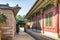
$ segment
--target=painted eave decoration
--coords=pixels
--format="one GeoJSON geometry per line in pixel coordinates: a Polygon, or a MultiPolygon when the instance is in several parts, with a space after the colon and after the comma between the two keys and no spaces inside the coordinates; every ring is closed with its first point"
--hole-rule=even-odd
{"type": "Polygon", "coordinates": [[[36,2],[29,11],[26,15],[25,18],[28,18],[39,9],[42,9],[43,8],[51,2],[50,0],[37,0],[36,2]]]}

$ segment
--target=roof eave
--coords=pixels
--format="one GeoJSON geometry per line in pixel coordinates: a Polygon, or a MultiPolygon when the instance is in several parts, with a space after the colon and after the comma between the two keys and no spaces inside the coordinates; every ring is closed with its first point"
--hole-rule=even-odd
{"type": "Polygon", "coordinates": [[[14,12],[14,16],[16,16],[18,12],[21,8],[22,7],[17,7],[10,9],[14,12]]]}

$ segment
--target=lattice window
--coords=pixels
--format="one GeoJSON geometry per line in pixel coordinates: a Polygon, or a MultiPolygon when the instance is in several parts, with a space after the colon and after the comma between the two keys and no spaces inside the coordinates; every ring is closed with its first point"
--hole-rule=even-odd
{"type": "Polygon", "coordinates": [[[40,18],[38,18],[38,27],[40,27],[40,18]]]}
{"type": "Polygon", "coordinates": [[[52,24],[52,14],[48,13],[46,16],[46,26],[51,26],[52,24]]]}

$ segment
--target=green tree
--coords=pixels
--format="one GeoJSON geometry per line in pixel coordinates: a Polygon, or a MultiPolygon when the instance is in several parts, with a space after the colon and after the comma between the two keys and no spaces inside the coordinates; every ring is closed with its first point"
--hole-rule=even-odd
{"type": "Polygon", "coordinates": [[[23,19],[22,16],[18,15],[16,16],[16,20],[22,20],[23,19]]]}
{"type": "Polygon", "coordinates": [[[28,20],[19,15],[17,15],[16,18],[17,21],[20,21],[21,20],[26,22],[28,20]]]}

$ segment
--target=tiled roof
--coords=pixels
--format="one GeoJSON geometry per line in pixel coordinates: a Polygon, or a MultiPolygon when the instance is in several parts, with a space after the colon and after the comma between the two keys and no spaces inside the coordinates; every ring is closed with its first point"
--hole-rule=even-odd
{"type": "Polygon", "coordinates": [[[0,4],[0,8],[9,8],[9,5],[7,4],[0,4]]]}
{"type": "Polygon", "coordinates": [[[21,8],[21,6],[20,8],[17,4],[15,7],[10,7],[9,4],[0,4],[0,9],[9,9],[13,11],[15,15],[16,15],[21,8]]]}
{"type": "Polygon", "coordinates": [[[2,9],[6,8],[11,9],[18,8],[22,8],[17,5],[14,7],[10,7],[9,4],[0,4],[0,8],[4,8],[2,9]]]}

